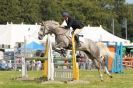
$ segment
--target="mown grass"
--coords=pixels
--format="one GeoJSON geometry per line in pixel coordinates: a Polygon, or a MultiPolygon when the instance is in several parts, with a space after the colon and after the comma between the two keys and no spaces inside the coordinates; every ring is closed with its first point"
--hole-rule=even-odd
{"type": "MultiPolygon", "coordinates": [[[[53,83],[43,84],[39,82],[35,81],[30,81],[14,80],[11,79],[21,76],[21,72],[15,71],[0,71],[0,88],[133,88],[133,69],[125,69],[123,73],[117,74],[113,74],[113,78],[109,78],[105,73],[104,76],[104,81],[102,82],[100,81],[98,73],[96,70],[90,71],[84,70],[80,70],[80,80],[87,81],[89,81],[89,83],[87,84],[80,82],[82,83],[73,83],[69,84],[61,82],[63,83],[59,84],[61,83],[53,83]]],[[[35,71],[37,72],[28,72],[28,74],[30,78],[32,77],[37,78],[41,76],[41,71],[39,72],[35,71]]]]}

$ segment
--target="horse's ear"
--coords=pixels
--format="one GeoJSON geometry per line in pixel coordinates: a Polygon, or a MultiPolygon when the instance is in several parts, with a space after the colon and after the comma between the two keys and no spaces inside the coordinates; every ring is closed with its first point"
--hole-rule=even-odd
{"type": "Polygon", "coordinates": [[[39,23],[39,25],[42,25],[42,23],[39,23]]]}

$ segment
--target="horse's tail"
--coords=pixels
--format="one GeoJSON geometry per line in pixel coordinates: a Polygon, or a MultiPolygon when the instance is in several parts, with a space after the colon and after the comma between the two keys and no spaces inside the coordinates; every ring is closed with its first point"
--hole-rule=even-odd
{"type": "Polygon", "coordinates": [[[108,50],[107,55],[113,59],[115,58],[115,53],[108,50]]]}
{"type": "Polygon", "coordinates": [[[97,42],[98,47],[100,48],[100,52],[101,56],[108,56],[112,58],[113,60],[115,56],[115,53],[110,51],[108,47],[101,42],[97,42]]]}

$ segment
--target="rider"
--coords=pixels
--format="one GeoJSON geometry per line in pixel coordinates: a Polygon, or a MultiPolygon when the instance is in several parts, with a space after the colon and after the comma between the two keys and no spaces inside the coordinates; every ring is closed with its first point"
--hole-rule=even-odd
{"type": "Polygon", "coordinates": [[[66,29],[70,29],[71,26],[73,30],[72,34],[73,32],[75,35],[75,39],[77,42],[79,46],[79,35],[78,35],[81,31],[81,30],[84,26],[85,25],[78,20],[74,19],[70,16],[68,12],[63,12],[62,15],[63,16],[65,21],[66,21],[67,25],[68,26],[63,27],[66,29]]]}

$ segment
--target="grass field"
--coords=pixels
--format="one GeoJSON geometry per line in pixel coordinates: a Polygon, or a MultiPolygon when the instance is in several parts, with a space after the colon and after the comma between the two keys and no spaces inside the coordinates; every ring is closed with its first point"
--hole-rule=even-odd
{"type": "MultiPolygon", "coordinates": [[[[0,71],[0,88],[133,88],[133,69],[125,69],[123,73],[117,74],[113,74],[113,78],[110,78],[105,75],[107,74],[104,74],[104,80],[105,81],[101,82],[98,75],[98,72],[94,70],[92,71],[80,70],[80,80],[85,81],[89,81],[89,83],[77,82],[79,83],[62,83],[64,82],[58,83],[53,83],[53,82],[51,83],[43,84],[39,82],[35,81],[28,81],[16,80],[12,80],[13,78],[21,76],[21,72],[15,71],[0,71]]],[[[41,76],[41,72],[37,72],[37,71],[35,72],[28,72],[28,74],[30,77],[34,77],[36,78],[41,76]]]]}

